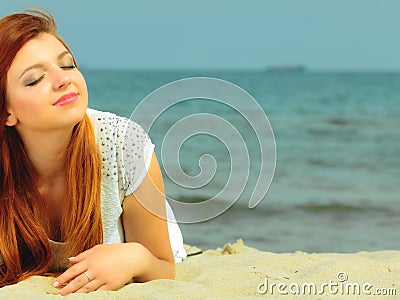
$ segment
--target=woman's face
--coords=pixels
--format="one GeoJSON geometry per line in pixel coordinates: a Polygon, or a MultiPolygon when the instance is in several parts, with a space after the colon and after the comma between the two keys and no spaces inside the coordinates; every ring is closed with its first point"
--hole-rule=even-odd
{"type": "Polygon", "coordinates": [[[62,129],[70,129],[82,119],[87,108],[88,96],[86,84],[82,75],[75,66],[72,55],[57,38],[50,34],[42,33],[38,37],[27,42],[18,52],[11,65],[7,74],[7,110],[10,114],[5,125],[15,126],[18,132],[23,135],[35,132],[47,132],[62,129]]]}

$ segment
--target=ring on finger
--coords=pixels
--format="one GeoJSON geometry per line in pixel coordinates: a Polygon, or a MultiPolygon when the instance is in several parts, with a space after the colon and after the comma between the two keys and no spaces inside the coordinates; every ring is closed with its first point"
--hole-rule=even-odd
{"type": "Polygon", "coordinates": [[[92,279],[90,275],[86,272],[86,271],[82,273],[85,275],[89,282],[93,280],[92,279]]]}

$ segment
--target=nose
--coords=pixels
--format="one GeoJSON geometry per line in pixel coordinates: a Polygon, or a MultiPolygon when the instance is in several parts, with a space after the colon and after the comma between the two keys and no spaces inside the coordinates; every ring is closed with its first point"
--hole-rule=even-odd
{"type": "Polygon", "coordinates": [[[53,87],[56,90],[62,89],[69,86],[71,83],[71,79],[68,73],[64,70],[59,69],[54,72],[53,87]]]}

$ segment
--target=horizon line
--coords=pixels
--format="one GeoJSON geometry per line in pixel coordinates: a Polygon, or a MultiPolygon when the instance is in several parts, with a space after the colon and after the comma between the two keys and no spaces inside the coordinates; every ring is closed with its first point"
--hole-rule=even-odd
{"type": "Polygon", "coordinates": [[[317,69],[319,68],[314,69],[306,68],[300,71],[298,70],[277,70],[266,68],[159,68],[149,67],[145,68],[131,67],[89,67],[86,65],[82,65],[78,68],[83,71],[125,71],[148,72],[256,72],[268,74],[291,74],[314,73],[400,73],[400,69],[317,69]]]}

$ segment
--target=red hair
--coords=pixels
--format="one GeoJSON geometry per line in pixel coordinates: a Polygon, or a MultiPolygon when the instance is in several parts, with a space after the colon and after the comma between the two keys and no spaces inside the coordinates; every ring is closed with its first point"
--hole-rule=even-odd
{"type": "MultiPolygon", "coordinates": [[[[46,11],[30,10],[23,13],[13,14],[0,19],[0,202],[0,253],[3,259],[3,263],[0,267],[0,287],[17,282],[33,275],[47,274],[51,265],[51,250],[48,238],[49,225],[46,204],[37,187],[37,172],[27,156],[23,141],[15,128],[5,125],[8,115],[6,105],[7,99],[6,95],[7,73],[17,53],[28,40],[37,38],[40,33],[48,33],[53,35],[69,50],[66,44],[56,33],[56,26],[54,18],[46,11]]],[[[101,159],[90,120],[85,113],[83,120],[75,125],[67,151],[66,162],[66,194],[64,200],[64,212],[61,224],[61,236],[66,245],[68,255],[73,256],[103,242],[100,202],[101,178],[101,159]]]]}

